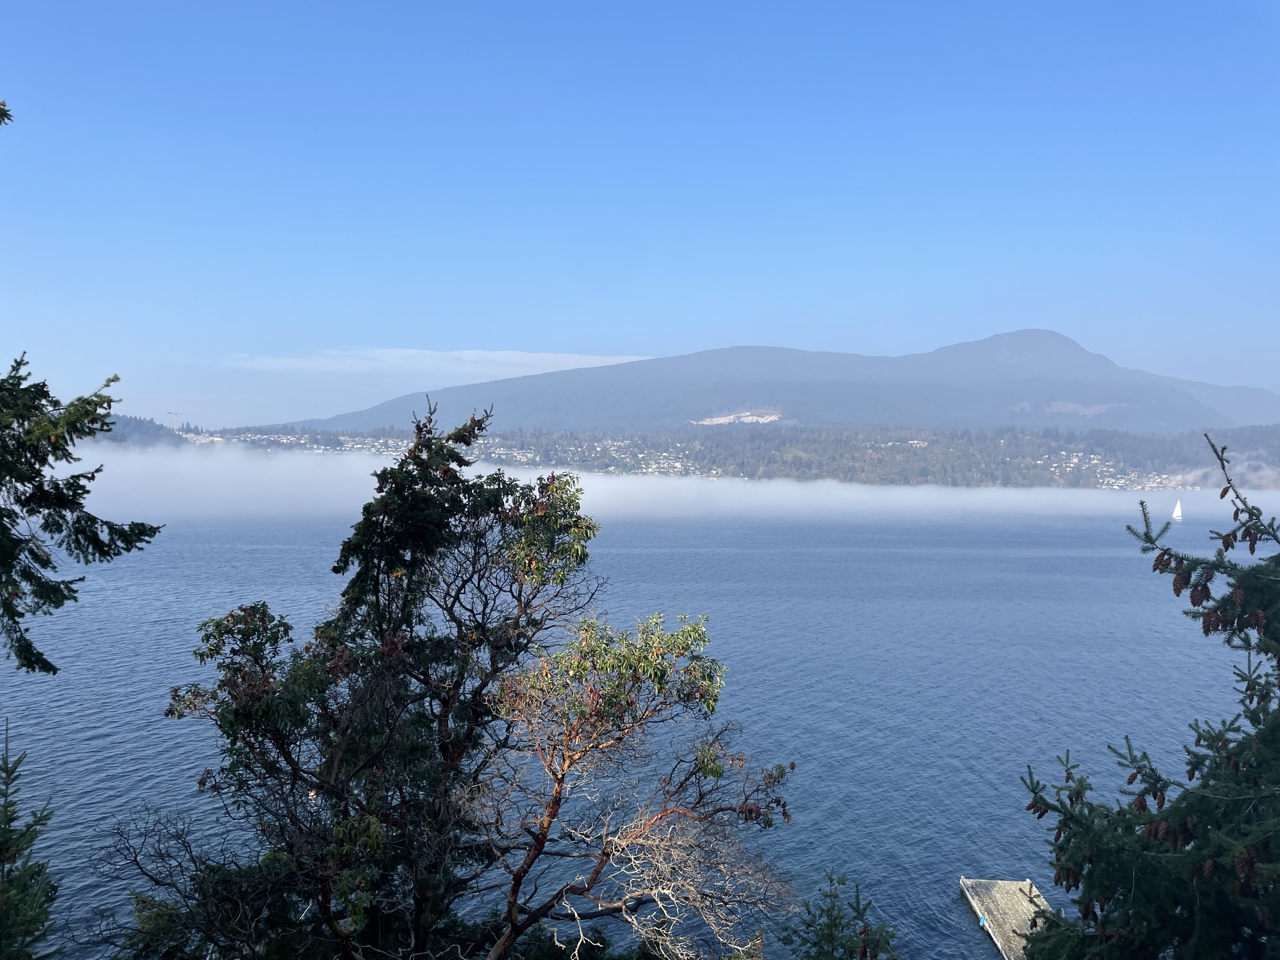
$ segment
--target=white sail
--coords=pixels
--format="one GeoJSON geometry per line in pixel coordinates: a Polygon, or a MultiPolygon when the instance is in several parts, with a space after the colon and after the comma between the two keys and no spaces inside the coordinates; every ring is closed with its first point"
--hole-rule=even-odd
{"type": "Polygon", "coordinates": [[[1180,498],[1178,499],[1175,504],[1172,515],[1172,519],[1176,521],[1181,521],[1183,518],[1180,498]]]}

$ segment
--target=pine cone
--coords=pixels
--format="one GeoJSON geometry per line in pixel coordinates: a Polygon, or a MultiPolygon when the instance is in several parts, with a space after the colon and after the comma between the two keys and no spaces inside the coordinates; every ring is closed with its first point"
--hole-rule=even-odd
{"type": "Polygon", "coordinates": [[[1234,864],[1237,875],[1246,882],[1252,882],[1256,860],[1256,853],[1250,848],[1246,848],[1235,860],[1234,864]]]}

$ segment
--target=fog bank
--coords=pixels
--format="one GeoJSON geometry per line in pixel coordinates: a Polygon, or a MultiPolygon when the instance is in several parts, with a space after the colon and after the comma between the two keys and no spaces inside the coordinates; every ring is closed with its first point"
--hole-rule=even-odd
{"type": "Polygon", "coordinates": [[[587,475],[583,478],[585,511],[593,515],[638,518],[654,515],[692,519],[722,517],[766,517],[808,519],[844,519],[919,516],[945,517],[972,514],[1065,515],[1138,515],[1138,500],[1146,499],[1158,517],[1169,514],[1178,495],[1182,497],[1184,514],[1190,509],[1188,493],[1047,489],[989,488],[952,488],[928,485],[912,486],[862,485],[833,481],[756,480],[602,475],[587,475]]]}
{"type": "MultiPolygon", "coordinates": [[[[1186,522],[1219,525],[1227,516],[1214,491],[1107,491],[1095,490],[865,486],[837,482],[583,474],[584,509],[596,518],[717,518],[874,519],[880,517],[987,515],[1110,515],[1136,519],[1139,499],[1147,499],[1157,520],[1168,517],[1175,501],[1181,499],[1186,522]]],[[[106,468],[95,484],[89,506],[103,516],[163,523],[173,519],[257,518],[265,519],[356,518],[361,505],[374,494],[373,472],[390,462],[374,455],[260,451],[232,446],[140,451],[110,449],[104,446],[88,449],[82,467],[101,462],[106,468]]],[[[1270,514],[1277,507],[1263,492],[1257,501],[1270,514]]],[[[537,471],[507,470],[517,477],[532,478],[537,471]]],[[[477,470],[498,469],[481,463],[477,470]]]]}
{"type": "Polygon", "coordinates": [[[308,453],[296,451],[264,452],[237,446],[217,447],[210,445],[178,449],[116,450],[103,445],[86,449],[80,467],[101,462],[105,469],[93,485],[89,508],[107,519],[127,518],[162,524],[172,519],[291,519],[356,517],[362,504],[374,494],[373,472],[389,462],[373,455],[308,453]]]}

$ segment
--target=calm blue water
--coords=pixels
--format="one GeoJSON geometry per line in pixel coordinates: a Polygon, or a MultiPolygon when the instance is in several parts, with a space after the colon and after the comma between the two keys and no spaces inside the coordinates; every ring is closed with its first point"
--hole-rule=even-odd
{"type": "MultiPolygon", "coordinates": [[[[829,519],[608,519],[594,552],[597,569],[611,581],[604,603],[616,624],[656,611],[709,615],[715,654],[730,666],[722,713],[741,721],[761,760],[798,763],[792,798],[795,822],[765,838],[803,893],[814,893],[826,868],[850,874],[899,930],[904,956],[917,958],[994,956],[958,893],[957,877],[1032,878],[1056,905],[1064,902],[1049,882],[1041,824],[1022,810],[1027,798],[1018,780],[1030,761],[1045,780],[1056,776],[1054,756],[1069,747],[1109,796],[1120,783],[1104,747],[1129,733],[1156,756],[1176,763],[1189,719],[1232,712],[1230,654],[1182,618],[1166,581],[1153,576],[1122,528],[1127,516],[1108,508],[1095,514],[903,513],[829,519]]],[[[191,656],[198,621],[261,598],[302,627],[321,617],[342,583],[327,571],[348,524],[338,521],[228,522],[173,521],[148,551],[90,571],[78,605],[37,623],[39,643],[63,669],[54,679],[0,671],[0,713],[9,715],[14,747],[30,751],[23,793],[28,805],[51,797],[56,812],[43,849],[62,879],[61,915],[72,924],[120,895],[88,878],[84,866],[102,847],[110,822],[146,801],[179,808],[199,807],[193,781],[217,756],[203,727],[162,718],[169,687],[201,676],[191,656]]],[[[1189,524],[1175,532],[1183,542],[1206,546],[1205,527],[1189,524]]]]}

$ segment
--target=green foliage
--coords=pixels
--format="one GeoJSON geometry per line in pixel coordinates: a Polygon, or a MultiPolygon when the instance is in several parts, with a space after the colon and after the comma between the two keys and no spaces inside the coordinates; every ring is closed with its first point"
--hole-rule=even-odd
{"type": "Polygon", "coordinates": [[[1027,807],[1038,817],[1054,816],[1052,847],[1055,883],[1074,896],[1080,916],[1068,919],[1045,913],[1028,944],[1028,958],[1271,957],[1280,934],[1280,845],[1273,840],[1280,828],[1280,721],[1277,717],[1280,616],[1280,528],[1247,500],[1230,477],[1224,448],[1213,447],[1227,481],[1221,493],[1232,508],[1232,525],[1224,532],[1211,532],[1220,547],[1211,557],[1180,553],[1163,542],[1169,524],[1155,531],[1144,503],[1142,529],[1129,528],[1146,554],[1154,554],[1153,571],[1171,578],[1174,596],[1189,595],[1189,614],[1206,637],[1217,637],[1245,660],[1235,671],[1240,709],[1230,720],[1193,723],[1194,744],[1186,747],[1185,783],[1166,776],[1126,738],[1124,750],[1112,748],[1119,767],[1128,774],[1121,801],[1114,804],[1093,799],[1091,782],[1067,756],[1060,758],[1064,778],[1051,789],[1029,770],[1024,782],[1033,796],[1027,807]],[[1247,547],[1248,558],[1235,559],[1247,547]]]}
{"type": "Polygon", "coordinates": [[[296,913],[296,890],[291,887],[287,869],[265,857],[261,863],[246,865],[231,863],[203,862],[196,865],[183,899],[163,898],[148,894],[134,894],[135,926],[118,946],[125,955],[170,960],[208,958],[211,949],[228,956],[251,956],[265,960],[288,960],[305,955],[317,945],[305,923],[299,923],[296,913]]]}
{"type": "MultiPolygon", "coordinates": [[[[7,654],[14,656],[19,669],[53,674],[58,669],[34,644],[23,621],[30,615],[48,614],[77,598],[78,579],[58,579],[54,550],[77,563],[106,562],[150,542],[160,528],[140,523],[118,524],[98,518],[84,508],[90,485],[101,469],[59,474],[59,468],[79,461],[72,451],[76,442],[110,432],[109,414],[114,400],[103,391],[116,379],[112,377],[97,392],[64,403],[53,396],[45,382],[30,383],[25,355],[12,362],[7,374],[0,378],[0,631],[7,654]]],[[[0,960],[32,957],[50,932],[50,911],[57,892],[45,862],[32,860],[32,848],[51,815],[48,805],[22,822],[17,801],[20,767],[27,754],[11,757],[6,721],[4,749],[0,762],[0,960]]],[[[0,100],[0,126],[12,120],[7,106],[0,100]]]]}
{"type": "MultiPolygon", "coordinates": [[[[424,950],[490,854],[473,840],[466,799],[495,717],[488,698],[497,680],[513,667],[543,632],[579,612],[594,594],[595,582],[581,571],[594,525],[578,513],[578,490],[571,478],[551,478],[526,486],[499,474],[467,478],[464,450],[485,427],[483,416],[444,436],[428,420],[418,424],[414,443],[400,462],[377,473],[377,491],[341,548],[335,571],[351,574],[338,610],[300,646],[289,623],[258,602],[202,624],[197,659],[216,668],[217,682],[174,690],[170,714],[205,718],[221,736],[223,763],[200,780],[256,833],[257,860],[198,858],[143,902],[123,953],[143,957],[139,936],[217,953],[240,936],[232,919],[257,916],[269,891],[271,928],[254,927],[253,940],[288,953],[302,942],[310,955],[348,957],[366,950],[396,952],[424,950]],[[236,878],[237,888],[204,883],[212,876],[236,878]]],[[[183,844],[180,830],[157,848],[125,841],[119,857],[143,870],[148,859],[172,860],[183,844]]]]}
{"type": "Polygon", "coordinates": [[[560,650],[538,650],[525,667],[502,681],[494,700],[512,746],[512,756],[499,759],[485,780],[488,810],[483,829],[505,875],[505,927],[490,957],[498,957],[541,921],[612,915],[627,920],[641,939],[656,946],[667,957],[697,956],[697,936],[704,934],[721,945],[744,949],[743,924],[773,894],[771,873],[742,847],[738,834],[744,826],[767,828],[791,817],[783,794],[788,767],[759,770],[733,745],[732,726],[709,726],[722,687],[724,667],[704,653],[708,641],[703,620],[682,619],[674,632],[656,615],[640,623],[634,633],[615,630],[595,619],[582,620],[560,650]],[[583,863],[582,873],[565,883],[564,863],[583,863]],[[684,915],[696,916],[698,933],[690,934],[684,915]]]}
{"type": "Polygon", "coordinates": [[[131,923],[109,935],[122,957],[290,956],[472,956],[479,948],[492,960],[530,949],[547,925],[568,924],[579,947],[590,946],[581,923],[619,917],[641,933],[678,943],[659,907],[710,904],[701,928],[731,932],[738,919],[772,889],[749,856],[731,872],[735,830],[788,816],[781,790],[789,769],[757,771],[730,744],[730,728],[706,729],[719,695],[724,669],[707,655],[704,622],[683,620],[670,632],[658,616],[628,634],[584,617],[600,584],[585,566],[596,524],[580,513],[580,490],[572,475],[550,476],[526,485],[499,473],[475,476],[466,453],[486,428],[487,414],[445,435],[429,419],[418,424],[408,453],[377,475],[377,490],[341,548],[334,572],[350,575],[338,607],[304,642],[296,642],[292,625],[258,602],[202,624],[196,659],[214,669],[214,681],[173,690],[169,713],[212,723],[220,740],[221,764],[201,777],[200,786],[216,793],[249,841],[211,853],[191,843],[189,825],[144,817],[120,832],[114,850],[115,869],[147,878],[131,923]],[[650,733],[660,727],[679,734],[675,756],[659,750],[650,733]],[[580,862],[586,874],[566,882],[565,870],[580,862]],[[480,939],[464,950],[459,939],[467,929],[480,939]],[[491,923],[471,923],[488,910],[497,911],[491,923]]]}
{"type": "Polygon", "coordinates": [[[50,613],[77,597],[77,586],[83,578],[58,579],[54,550],[81,564],[108,561],[150,542],[160,528],[139,522],[120,524],[98,518],[84,508],[91,484],[102,468],[59,475],[55,471],[61,465],[79,462],[72,449],[77,441],[110,432],[113,399],[103,391],[117,378],[109,378],[97,392],[64,403],[53,396],[45,382],[31,382],[25,357],[19,357],[0,380],[0,634],[20,669],[56,674],[57,667],[34,645],[23,622],[27,616],[50,613]]]}
{"type": "Polygon", "coordinates": [[[47,863],[32,859],[33,848],[41,830],[52,816],[47,805],[23,821],[18,804],[20,769],[26,754],[11,757],[7,722],[3,753],[0,757],[0,960],[24,960],[49,954],[38,952],[41,943],[47,939],[51,929],[50,913],[57,894],[57,886],[49,876],[47,863]]]}
{"type": "Polygon", "coordinates": [[[870,919],[872,900],[863,900],[856,884],[852,900],[843,899],[841,890],[847,883],[846,877],[827,872],[827,886],[821,892],[816,904],[808,900],[804,902],[798,922],[786,925],[780,937],[781,942],[790,947],[796,960],[874,960],[882,956],[888,960],[896,960],[898,955],[892,944],[897,934],[892,928],[870,919]]]}
{"type": "Polygon", "coordinates": [[[577,624],[572,641],[559,651],[543,652],[529,668],[505,681],[498,700],[509,717],[536,705],[537,718],[556,722],[555,738],[560,742],[576,744],[613,741],[638,724],[679,711],[710,717],[714,712],[723,682],[724,666],[703,654],[708,642],[704,620],[689,621],[683,618],[677,631],[667,632],[661,614],[640,623],[635,633],[619,632],[592,618],[577,624]]]}

